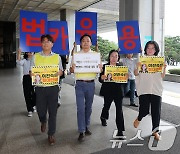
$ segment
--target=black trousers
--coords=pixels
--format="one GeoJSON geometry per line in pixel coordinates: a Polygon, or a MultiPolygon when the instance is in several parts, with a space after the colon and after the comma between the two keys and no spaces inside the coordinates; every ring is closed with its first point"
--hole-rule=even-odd
{"type": "Polygon", "coordinates": [[[54,134],[56,130],[56,118],[57,114],[58,98],[59,87],[57,86],[52,86],[48,87],[37,87],[35,88],[36,94],[36,104],[38,116],[41,123],[46,123],[47,121],[47,111],[49,115],[48,122],[48,135],[54,135],[54,134]]]}
{"type": "Polygon", "coordinates": [[[159,96],[151,94],[147,94],[143,95],[140,95],[139,98],[139,111],[138,120],[141,121],[143,117],[144,117],[149,114],[149,110],[151,105],[151,109],[152,125],[153,126],[152,129],[154,132],[155,128],[157,132],[158,130],[158,129],[160,122],[161,106],[162,98],[159,96]]]}
{"type": "Polygon", "coordinates": [[[26,104],[27,110],[28,112],[32,111],[31,112],[33,111],[33,107],[34,107],[36,103],[35,97],[34,86],[33,88],[32,83],[30,75],[24,75],[23,78],[23,88],[24,96],[26,104]]]}
{"type": "Polygon", "coordinates": [[[124,124],[124,120],[122,108],[122,103],[123,97],[119,96],[106,95],[105,97],[104,95],[104,106],[102,110],[101,117],[101,118],[108,119],[109,117],[109,110],[112,102],[114,101],[116,108],[116,123],[118,131],[124,131],[125,129],[124,124]]]}

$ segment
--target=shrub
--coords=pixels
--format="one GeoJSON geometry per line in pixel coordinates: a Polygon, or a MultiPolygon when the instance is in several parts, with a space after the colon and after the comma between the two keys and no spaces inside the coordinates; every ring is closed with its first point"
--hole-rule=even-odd
{"type": "Polygon", "coordinates": [[[168,70],[170,74],[173,74],[180,75],[180,69],[170,69],[168,70]]]}

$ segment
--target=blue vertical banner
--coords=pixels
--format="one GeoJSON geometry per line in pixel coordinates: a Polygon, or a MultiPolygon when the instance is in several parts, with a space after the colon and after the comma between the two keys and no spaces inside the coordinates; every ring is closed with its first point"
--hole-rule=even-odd
{"type": "Polygon", "coordinates": [[[46,34],[47,32],[47,14],[45,13],[36,12],[28,11],[21,10],[20,13],[20,47],[23,52],[38,52],[42,50],[41,45],[40,39],[41,35],[46,34]]]}
{"type": "Polygon", "coordinates": [[[138,21],[120,21],[116,22],[116,23],[118,35],[118,45],[120,49],[120,54],[136,53],[140,53],[141,51],[141,44],[140,39],[139,26],[138,21]]]}
{"type": "Polygon", "coordinates": [[[75,38],[76,44],[80,45],[80,37],[85,34],[87,34],[91,36],[92,40],[92,45],[96,45],[97,41],[97,13],[93,12],[76,12],[75,15],[75,38]]]}
{"type": "Polygon", "coordinates": [[[54,52],[61,55],[68,55],[69,53],[69,46],[68,31],[67,22],[65,21],[48,21],[48,33],[52,36],[54,40],[54,44],[52,50],[54,52]]]}

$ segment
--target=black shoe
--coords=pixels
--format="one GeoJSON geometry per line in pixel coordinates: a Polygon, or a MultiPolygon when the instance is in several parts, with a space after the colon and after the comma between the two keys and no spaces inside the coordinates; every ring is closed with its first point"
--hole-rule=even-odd
{"type": "Polygon", "coordinates": [[[93,133],[87,128],[86,127],[85,135],[91,135],[93,133]]]}
{"type": "Polygon", "coordinates": [[[138,105],[134,104],[130,104],[130,106],[138,107],[138,105]]]}
{"type": "Polygon", "coordinates": [[[126,138],[126,136],[124,136],[122,131],[118,131],[116,135],[120,140],[125,140],[126,138]]]}
{"type": "Polygon", "coordinates": [[[135,92],[135,96],[138,97],[137,92],[136,90],[135,92]]]}
{"type": "Polygon", "coordinates": [[[118,131],[116,135],[117,136],[123,136],[123,132],[122,131],[118,131]]]}
{"type": "Polygon", "coordinates": [[[102,118],[101,119],[100,117],[102,126],[107,126],[107,124],[106,119],[102,118]]]}
{"type": "Polygon", "coordinates": [[[58,109],[61,105],[59,102],[57,107],[58,109]]]}
{"type": "Polygon", "coordinates": [[[85,134],[84,133],[80,133],[78,138],[78,142],[79,141],[81,142],[85,140],[85,134]]]}

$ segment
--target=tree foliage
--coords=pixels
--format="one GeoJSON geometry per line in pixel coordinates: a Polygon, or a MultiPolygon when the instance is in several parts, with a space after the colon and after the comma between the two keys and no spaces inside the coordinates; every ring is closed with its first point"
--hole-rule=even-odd
{"type": "MultiPolygon", "coordinates": [[[[98,39],[98,49],[101,54],[102,58],[102,60],[107,60],[108,55],[110,51],[110,50],[114,49],[117,50],[118,48],[117,44],[115,42],[111,42],[107,40],[105,40],[101,37],[99,35],[97,41],[98,39]]],[[[93,48],[94,51],[95,49],[95,47],[91,47],[93,48]]]]}
{"type": "Polygon", "coordinates": [[[175,65],[176,62],[176,66],[178,61],[179,63],[180,59],[180,36],[175,36],[177,37],[165,37],[165,56],[168,63],[168,64],[173,65],[175,65]]]}
{"type": "MultiPolygon", "coordinates": [[[[165,56],[168,63],[169,64],[174,65],[178,63],[176,62],[180,62],[180,36],[175,36],[177,37],[165,37],[165,56]]],[[[102,58],[102,60],[107,60],[108,55],[110,50],[114,49],[118,49],[118,45],[114,42],[111,42],[102,38],[103,37],[98,36],[98,49],[101,54],[102,58]]],[[[95,50],[95,47],[92,47],[93,50],[95,50]]]]}

